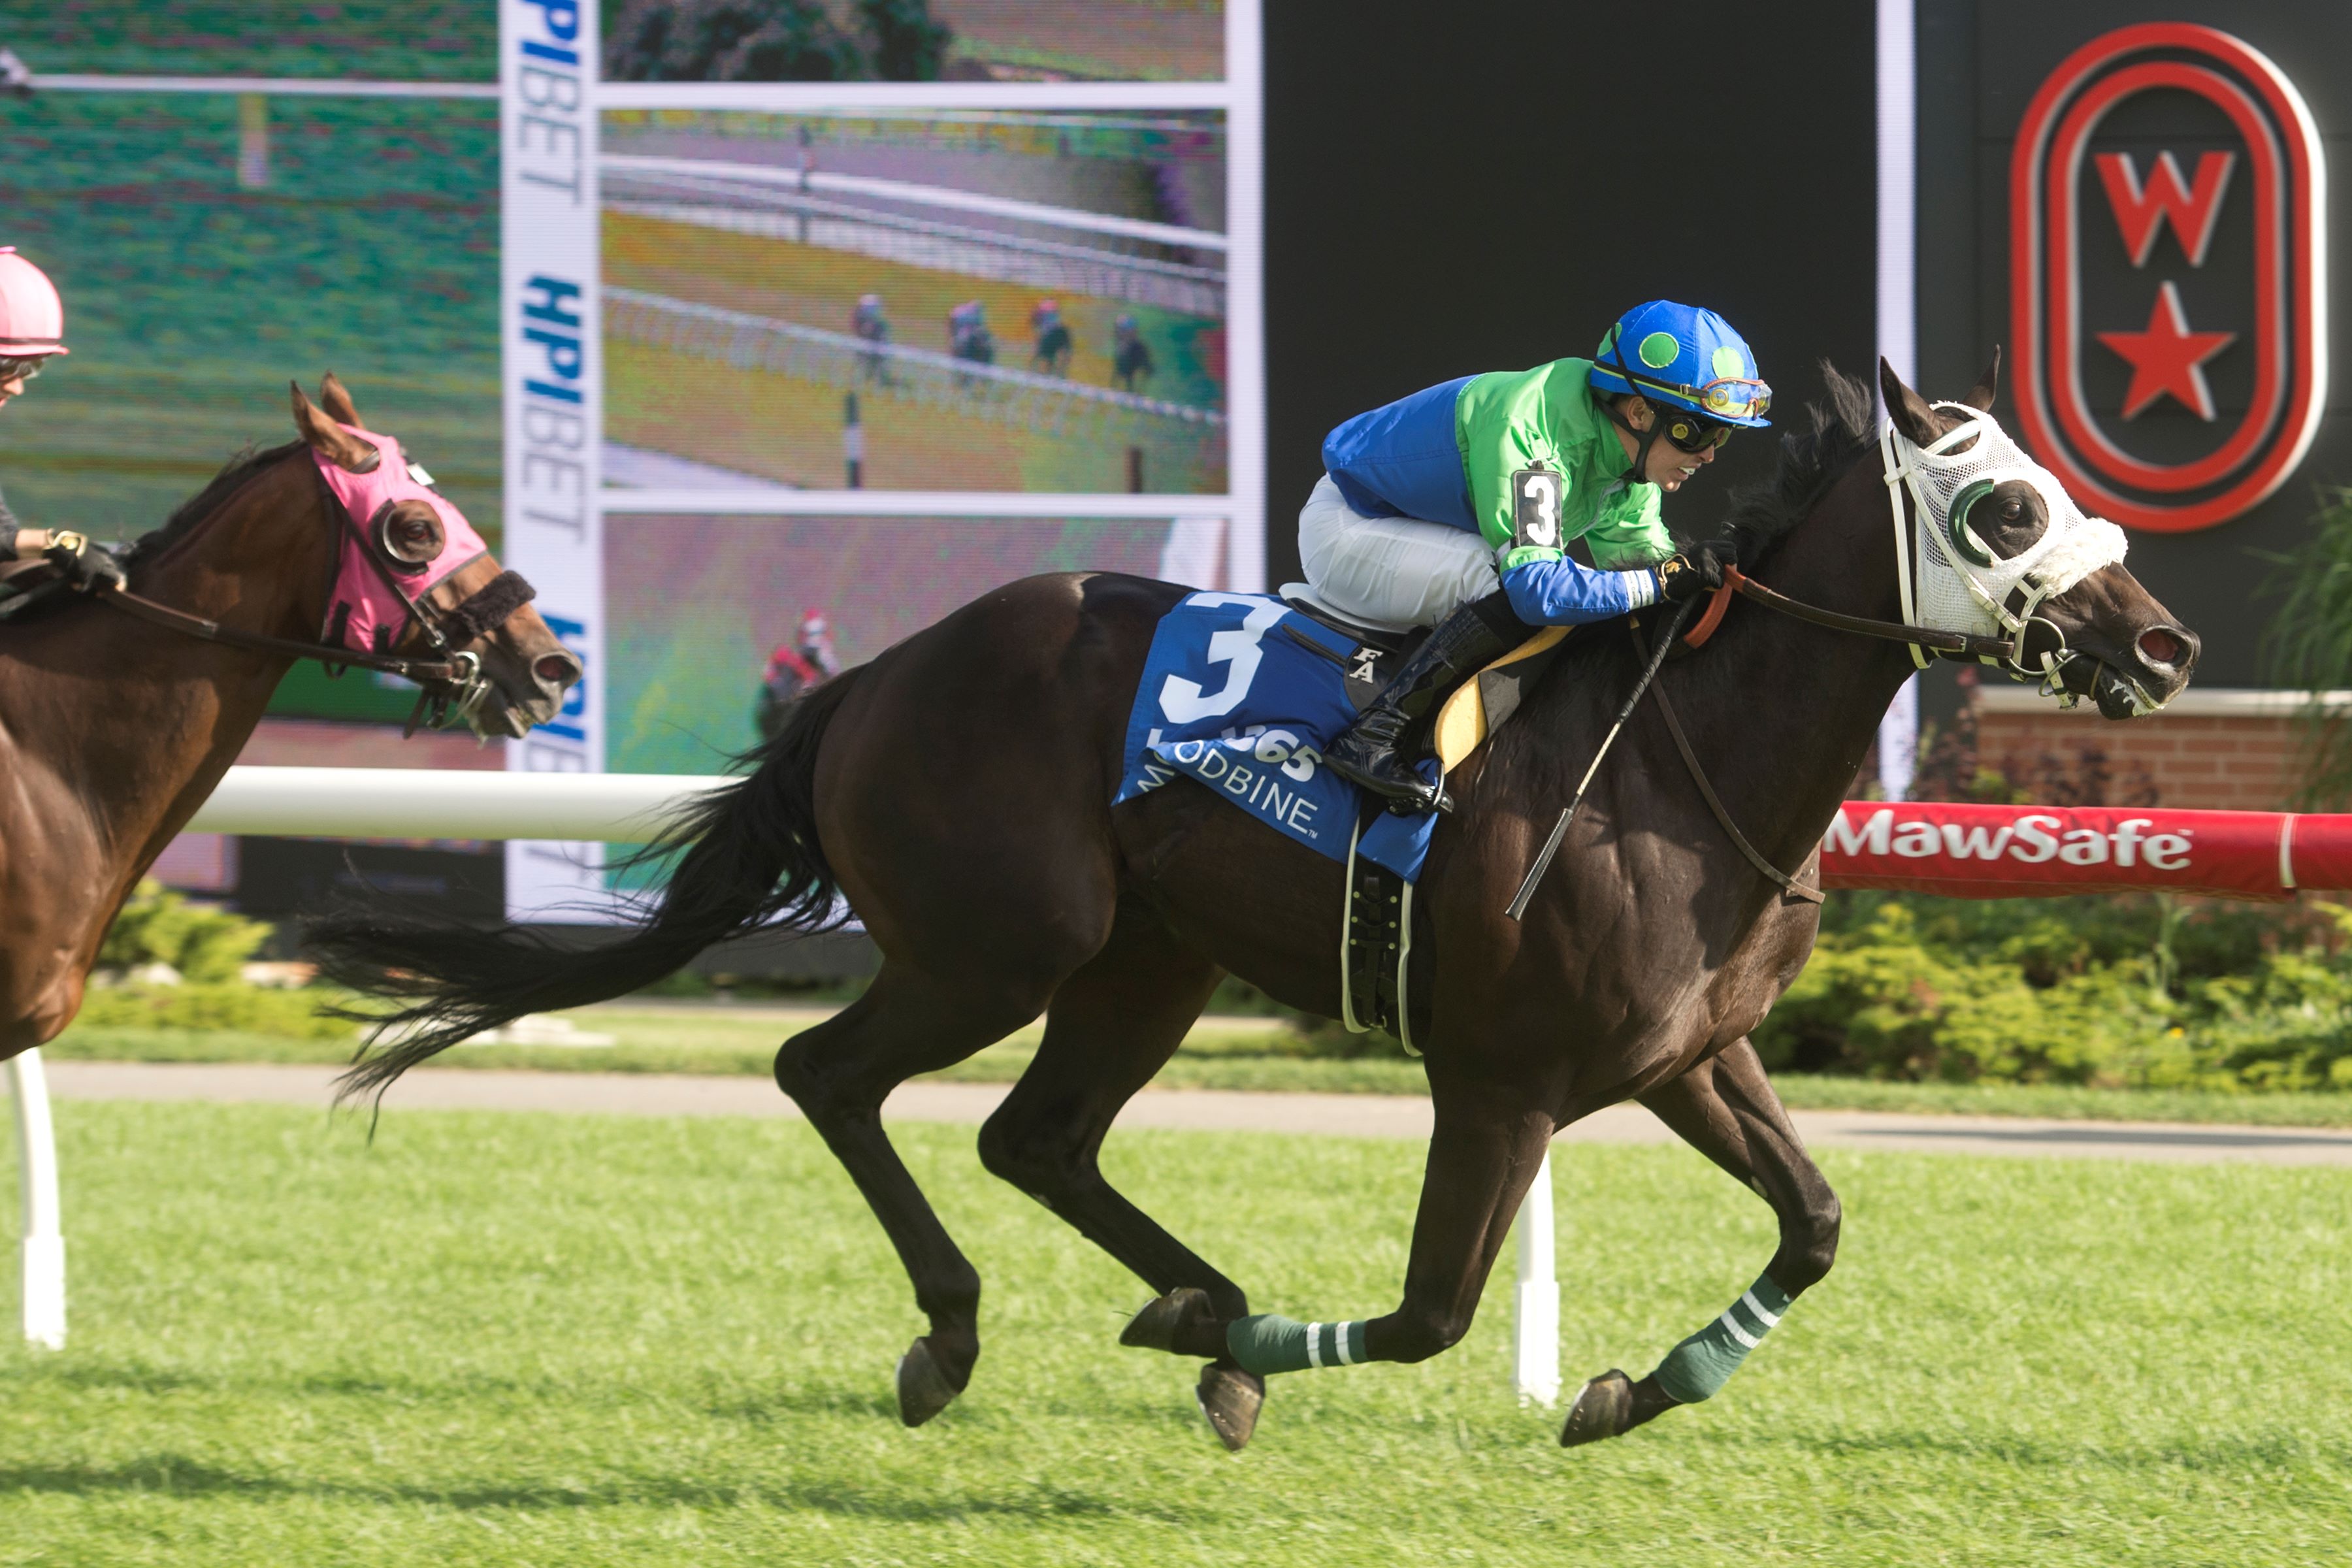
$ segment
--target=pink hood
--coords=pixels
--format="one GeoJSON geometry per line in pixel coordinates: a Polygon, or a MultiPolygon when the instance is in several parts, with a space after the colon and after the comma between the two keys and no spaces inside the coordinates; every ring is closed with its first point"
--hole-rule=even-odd
{"type": "Polygon", "coordinates": [[[323,641],[361,651],[387,651],[397,645],[414,614],[409,605],[464,565],[488,552],[486,542],[457,508],[425,485],[423,469],[410,465],[395,438],[345,425],[341,428],[378,447],[383,458],[371,473],[354,475],[313,450],[313,458],[327,484],[342,504],[353,527],[344,531],[337,575],[331,599],[323,641]],[[419,570],[403,571],[378,548],[376,521],[392,504],[413,500],[426,501],[440,518],[446,540],[441,554],[419,570]]]}

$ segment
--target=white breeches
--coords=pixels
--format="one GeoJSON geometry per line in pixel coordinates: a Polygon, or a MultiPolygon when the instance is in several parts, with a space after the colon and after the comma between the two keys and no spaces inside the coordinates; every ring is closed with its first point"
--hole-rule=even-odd
{"type": "Polygon", "coordinates": [[[1316,595],[1342,615],[1372,626],[1393,629],[1435,626],[1459,606],[1496,592],[1500,585],[1494,552],[1480,537],[1446,525],[1400,517],[1371,518],[1354,512],[1328,474],[1318,482],[1299,516],[1299,543],[1302,563],[1316,595]]]}

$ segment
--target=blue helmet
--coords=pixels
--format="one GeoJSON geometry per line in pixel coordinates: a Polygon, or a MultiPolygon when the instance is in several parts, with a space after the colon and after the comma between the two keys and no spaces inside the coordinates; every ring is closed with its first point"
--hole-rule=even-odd
{"type": "Polygon", "coordinates": [[[1749,427],[1766,427],[1772,390],[1760,380],[1750,346],[1723,318],[1712,310],[1655,300],[1629,310],[1605,334],[1595,353],[1588,384],[1603,393],[1633,393],[1652,401],[1688,409],[1722,423],[1749,427]]]}

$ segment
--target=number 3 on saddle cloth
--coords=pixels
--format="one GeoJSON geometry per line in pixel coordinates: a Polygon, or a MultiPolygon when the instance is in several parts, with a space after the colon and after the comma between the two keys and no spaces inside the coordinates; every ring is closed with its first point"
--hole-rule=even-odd
{"type": "MultiPolygon", "coordinates": [[[[1267,826],[1348,867],[1348,910],[1341,954],[1343,1023],[1352,1030],[1385,1027],[1411,1049],[1405,974],[1410,952],[1412,886],[1422,870],[1435,817],[1396,816],[1321,765],[1321,752],[1386,679],[1381,651],[1265,595],[1203,591],[1188,595],[1160,619],[1129,718],[1116,805],[1188,775],[1267,826]]],[[[1566,628],[1549,628],[1460,689],[1441,710],[1434,732],[1438,755],[1418,765],[1432,779],[1457,763],[1516,706],[1520,677],[1538,668],[1566,628]]]]}

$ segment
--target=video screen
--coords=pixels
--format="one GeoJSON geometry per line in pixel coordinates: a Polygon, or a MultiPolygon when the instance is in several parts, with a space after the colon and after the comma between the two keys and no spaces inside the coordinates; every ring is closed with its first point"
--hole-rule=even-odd
{"type": "Polygon", "coordinates": [[[825,115],[608,110],[602,163],[607,486],[692,489],[820,489],[1223,494],[1228,489],[1224,129],[1220,112],[865,111],[825,115]]]}
{"type": "Polygon", "coordinates": [[[691,81],[1073,81],[1222,80],[1224,18],[1222,0],[604,0],[604,79],[691,81]]]}
{"type": "Polygon", "coordinates": [[[1226,525],[1221,521],[674,517],[612,516],[605,528],[607,767],[610,772],[707,773],[762,738],[762,723],[813,682],[866,660],[996,586],[1034,574],[1085,570],[1119,572],[1213,588],[1225,581],[1226,525]]]}

